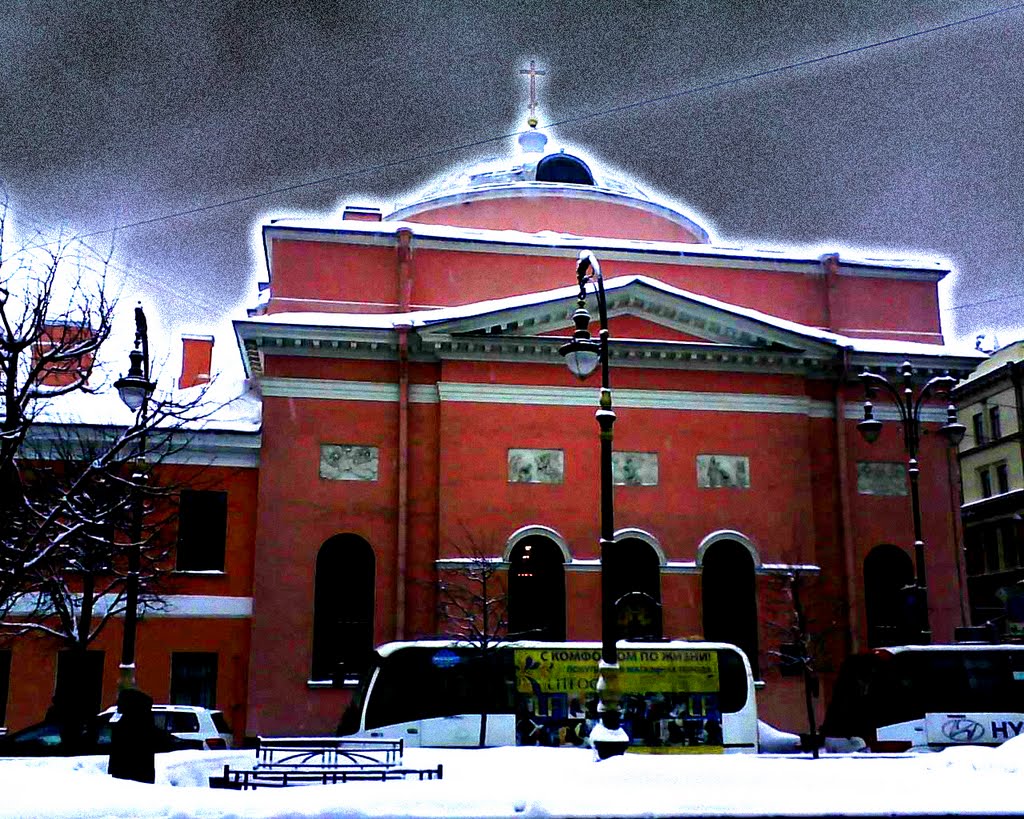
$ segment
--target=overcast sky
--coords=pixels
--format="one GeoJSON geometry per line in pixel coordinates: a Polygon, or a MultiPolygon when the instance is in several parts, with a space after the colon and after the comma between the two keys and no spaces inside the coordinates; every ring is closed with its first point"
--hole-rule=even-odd
{"type": "Polygon", "coordinates": [[[1020,271],[1024,45],[1024,5],[990,0],[775,0],[687,0],[679,2],[441,2],[301,2],[231,2],[7,0],[0,21],[0,167],[18,227],[65,228],[102,247],[114,237],[115,257],[165,329],[196,331],[252,302],[264,259],[252,237],[267,217],[331,212],[344,202],[393,206],[449,168],[513,151],[512,138],[461,148],[524,128],[528,83],[518,73],[533,57],[548,74],[540,81],[540,120],[552,137],[629,176],[654,195],[687,207],[721,244],[851,249],[882,255],[944,258],[958,271],[943,291],[943,320],[949,340],[994,330],[1003,344],[1024,334],[1024,278],[1020,271]]]}

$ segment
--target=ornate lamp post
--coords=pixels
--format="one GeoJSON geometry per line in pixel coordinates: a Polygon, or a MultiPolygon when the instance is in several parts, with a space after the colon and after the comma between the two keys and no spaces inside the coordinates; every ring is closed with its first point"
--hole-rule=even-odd
{"type": "Polygon", "coordinates": [[[132,545],[129,551],[129,567],[126,585],[126,607],[119,682],[119,690],[132,689],[136,687],[135,655],[139,582],[143,520],[143,497],[137,483],[145,480],[146,426],[149,399],[156,386],[150,379],[150,369],[147,322],[141,304],[135,308],[136,335],[134,348],[130,353],[130,371],[114,384],[122,400],[129,408],[137,413],[137,424],[143,429],[138,441],[138,448],[133,481],[135,485],[132,501],[132,545]]]}
{"type": "MultiPolygon", "coordinates": [[[[896,386],[880,375],[866,370],[859,375],[865,387],[864,419],[858,423],[858,430],[868,443],[874,443],[880,435],[882,423],[874,418],[872,400],[879,389],[886,390],[894,399],[903,427],[904,448],[907,455],[907,471],[910,483],[914,534],[915,580],[912,603],[916,621],[915,626],[921,643],[926,644],[931,641],[925,567],[925,546],[922,535],[919,489],[919,467],[918,456],[921,431],[921,412],[925,401],[930,395],[947,396],[958,380],[948,375],[934,377],[925,383],[915,399],[912,381],[914,372],[913,366],[907,360],[901,365],[902,386],[896,386]]],[[[953,446],[958,445],[965,435],[965,427],[957,421],[955,407],[951,402],[947,408],[947,421],[938,431],[953,446]]]]}
{"type": "Polygon", "coordinates": [[[614,604],[611,574],[608,570],[608,559],[614,544],[614,515],[612,465],[613,425],[616,417],[612,407],[609,371],[609,334],[605,294],[600,264],[590,251],[582,251],[579,256],[576,273],[579,287],[577,308],[573,316],[575,327],[572,340],[559,349],[572,373],[581,380],[586,379],[600,363],[602,380],[599,406],[596,415],[600,430],[600,516],[601,605],[602,654],[599,669],[598,691],[600,700],[601,723],[591,731],[591,741],[601,759],[624,753],[629,741],[621,725],[618,678],[619,672],[616,638],[617,626],[614,604]],[[591,318],[586,306],[586,284],[595,281],[598,307],[600,332],[598,342],[592,339],[589,329],[591,318]]]}

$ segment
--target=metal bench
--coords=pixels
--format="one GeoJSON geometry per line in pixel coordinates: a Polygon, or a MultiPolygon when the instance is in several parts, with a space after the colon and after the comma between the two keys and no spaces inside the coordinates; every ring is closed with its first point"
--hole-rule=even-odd
{"type": "Polygon", "coordinates": [[[403,739],[331,737],[260,738],[256,747],[257,768],[354,768],[367,769],[395,767],[401,764],[404,751],[403,739]]]}
{"type": "Polygon", "coordinates": [[[315,784],[335,784],[356,781],[386,781],[399,779],[438,780],[443,779],[443,767],[440,763],[435,769],[410,769],[394,767],[384,767],[373,769],[350,766],[328,767],[285,767],[242,769],[234,769],[225,764],[223,777],[210,777],[210,787],[241,790],[263,787],[284,787],[315,784]]]}
{"type": "Polygon", "coordinates": [[[442,778],[443,770],[441,764],[435,769],[410,769],[401,767],[405,741],[398,739],[370,738],[366,739],[326,737],[261,738],[256,749],[256,763],[252,769],[234,769],[226,764],[223,776],[210,777],[210,786],[215,788],[248,789],[308,784],[334,784],[352,781],[386,781],[396,779],[415,778],[422,780],[442,778]]]}

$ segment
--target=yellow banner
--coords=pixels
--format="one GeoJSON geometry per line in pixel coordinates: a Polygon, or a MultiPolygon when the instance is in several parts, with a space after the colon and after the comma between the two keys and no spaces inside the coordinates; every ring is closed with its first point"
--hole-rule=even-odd
{"type": "MultiPolygon", "coordinates": [[[[662,650],[627,650],[619,650],[619,691],[624,694],[641,694],[653,692],[678,693],[719,693],[718,652],[711,650],[666,649],[662,650]]],[[[535,692],[576,694],[583,695],[596,690],[601,652],[597,649],[578,649],[552,648],[548,649],[516,649],[514,653],[517,676],[517,691],[525,693],[535,692]]]]}

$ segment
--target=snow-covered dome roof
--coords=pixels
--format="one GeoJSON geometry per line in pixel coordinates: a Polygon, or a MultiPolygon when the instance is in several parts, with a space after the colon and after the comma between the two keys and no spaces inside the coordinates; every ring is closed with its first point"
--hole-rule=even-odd
{"type": "Polygon", "coordinates": [[[632,238],[659,239],[705,243],[709,241],[707,230],[676,209],[656,202],[636,184],[593,161],[589,161],[563,148],[549,150],[547,135],[531,128],[519,135],[517,155],[489,159],[445,174],[418,194],[413,202],[398,207],[387,219],[533,231],[552,230],[591,236],[617,236],[624,231],[632,238]]]}

